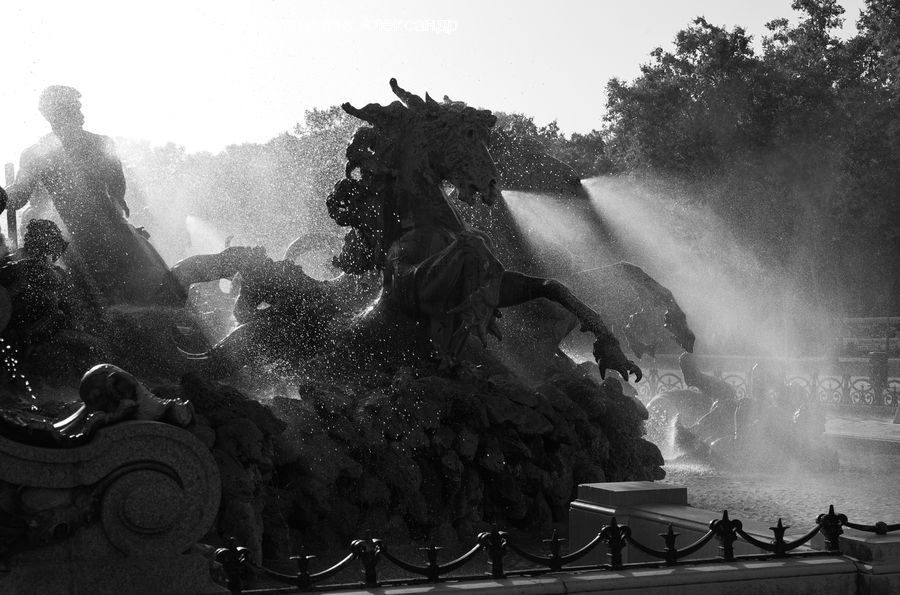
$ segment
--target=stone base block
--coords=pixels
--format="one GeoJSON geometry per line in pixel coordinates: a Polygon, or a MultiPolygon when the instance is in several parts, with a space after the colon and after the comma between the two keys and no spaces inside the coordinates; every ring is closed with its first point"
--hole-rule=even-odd
{"type": "MultiPolygon", "coordinates": [[[[679,535],[677,545],[683,548],[700,538],[708,531],[710,522],[721,517],[723,512],[698,509],[687,505],[687,488],[648,482],[612,482],[579,485],[578,499],[569,504],[570,551],[580,548],[594,538],[603,526],[614,517],[619,525],[629,525],[633,539],[660,550],[665,547],[661,536],[670,524],[679,535]]],[[[763,541],[770,541],[773,535],[768,524],[740,518],[746,532],[763,541]]],[[[713,558],[719,555],[720,543],[715,538],[687,559],[713,558]]],[[[622,557],[624,563],[649,562],[657,560],[632,547],[625,547],[622,557]]],[[[583,558],[584,564],[601,564],[606,562],[607,547],[602,545],[583,558]]],[[[765,553],[740,539],[733,546],[736,555],[765,553]]],[[[785,536],[788,541],[801,535],[810,527],[796,528],[785,536]]]]}
{"type": "Polygon", "coordinates": [[[0,574],[0,593],[7,595],[80,595],[88,593],[92,595],[176,595],[229,593],[226,589],[212,582],[210,578],[209,562],[197,553],[162,559],[132,557],[102,560],[96,562],[60,563],[54,560],[47,560],[45,564],[30,564],[14,563],[10,571],[0,574]]]}

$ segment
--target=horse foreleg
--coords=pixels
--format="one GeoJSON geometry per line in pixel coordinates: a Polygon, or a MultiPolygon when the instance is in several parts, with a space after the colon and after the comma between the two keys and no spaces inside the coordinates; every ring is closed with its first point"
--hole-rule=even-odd
{"type": "Polygon", "coordinates": [[[625,357],[616,338],[605,324],[598,313],[579,299],[563,284],[555,280],[531,276],[511,271],[504,271],[501,281],[499,307],[509,307],[539,298],[545,298],[560,304],[579,319],[582,332],[592,332],[595,337],[593,353],[603,377],[607,369],[615,370],[627,381],[630,374],[634,374],[636,382],[641,379],[642,373],[639,367],[625,357]]]}
{"type": "Polygon", "coordinates": [[[173,265],[171,273],[174,277],[184,288],[196,283],[207,282],[233,277],[242,269],[259,263],[266,259],[265,249],[261,247],[240,247],[236,246],[227,248],[221,252],[213,254],[194,255],[186,258],[173,265]]]}

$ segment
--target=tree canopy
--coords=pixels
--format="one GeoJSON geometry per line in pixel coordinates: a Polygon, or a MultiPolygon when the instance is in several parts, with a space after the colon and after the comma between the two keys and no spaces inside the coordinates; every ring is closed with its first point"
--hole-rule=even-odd
{"type": "Polygon", "coordinates": [[[799,17],[794,23],[785,17],[770,21],[759,53],[742,27],[727,30],[699,17],[676,35],[673,50],[655,49],[635,81],[611,80],[607,86],[606,151],[615,172],[665,179],[716,210],[741,236],[771,260],[804,278],[807,292],[831,299],[829,306],[846,314],[883,315],[900,311],[900,36],[900,6],[890,0],[869,0],[859,19],[857,35],[844,42],[835,35],[844,18],[844,9],[834,0],[795,0],[792,5],[799,17]]]}

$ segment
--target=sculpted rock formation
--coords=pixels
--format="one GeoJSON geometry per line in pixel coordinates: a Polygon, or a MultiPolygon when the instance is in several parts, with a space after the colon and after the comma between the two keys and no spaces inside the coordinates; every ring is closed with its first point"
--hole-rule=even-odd
{"type": "Polygon", "coordinates": [[[186,552],[207,532],[214,522],[220,495],[219,471],[207,447],[185,430],[161,422],[127,421],[99,429],[88,442],[69,448],[50,448],[35,446],[9,439],[5,430],[0,437],[0,524],[3,528],[0,552],[9,571],[0,574],[0,591],[11,594],[68,592],[71,585],[90,593],[218,592],[210,580],[207,561],[202,556],[186,552]]]}

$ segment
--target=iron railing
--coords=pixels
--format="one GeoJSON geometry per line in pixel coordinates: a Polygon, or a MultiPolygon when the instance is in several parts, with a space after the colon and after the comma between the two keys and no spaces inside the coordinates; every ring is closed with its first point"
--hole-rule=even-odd
{"type": "MultiPolygon", "coordinates": [[[[869,377],[846,374],[836,375],[819,375],[816,371],[808,375],[792,375],[784,377],[784,383],[797,385],[811,395],[815,395],[821,403],[831,406],[858,408],[881,408],[890,413],[900,404],[900,377],[891,377],[884,383],[873,382],[869,377]]],[[[643,379],[635,385],[639,395],[645,402],[657,395],[672,390],[689,388],[684,381],[680,371],[651,368],[646,371],[643,379]]],[[[738,399],[747,396],[750,373],[727,372],[717,369],[712,374],[731,384],[738,399]]]]}
{"type": "MultiPolygon", "coordinates": [[[[685,547],[677,547],[678,534],[671,523],[662,535],[663,549],[658,549],[635,540],[628,525],[618,525],[614,516],[593,539],[575,552],[562,554],[562,542],[556,532],[546,541],[549,552],[545,555],[531,553],[516,543],[510,533],[496,529],[479,534],[474,545],[466,552],[452,561],[439,564],[438,555],[442,548],[434,546],[420,548],[426,559],[424,564],[413,563],[397,557],[383,540],[368,536],[351,542],[348,553],[330,567],[317,572],[310,572],[310,563],[315,557],[302,550],[292,557],[298,568],[292,575],[264,567],[253,567],[257,573],[285,587],[268,588],[267,592],[327,591],[360,586],[360,583],[324,584],[326,580],[356,564],[361,568],[362,584],[368,588],[385,586],[485,579],[485,574],[459,575],[453,573],[472,564],[478,554],[484,551],[488,562],[487,575],[495,579],[590,570],[617,570],[778,558],[841,555],[839,538],[845,527],[880,534],[900,530],[900,524],[877,523],[871,526],[850,523],[845,515],[836,513],[831,505],[828,512],[818,516],[814,527],[804,534],[790,541],[785,540],[786,527],[780,518],[771,530],[774,536],[767,541],[746,533],[740,520],[730,518],[727,511],[709,523],[709,530],[685,547]],[[576,563],[601,544],[608,546],[607,564],[580,565],[576,563]],[[379,565],[385,561],[412,576],[385,580],[379,578],[379,565]],[[699,551],[714,538],[720,542],[718,557],[683,560],[699,551]],[[623,549],[631,546],[656,561],[623,564],[623,549]],[[735,555],[734,544],[740,539],[765,553],[735,555]],[[510,553],[535,567],[507,570],[506,561],[510,553]],[[797,551],[819,533],[823,536],[825,549],[797,551]]],[[[234,594],[244,593],[244,573],[251,567],[249,551],[232,539],[229,546],[217,549],[214,558],[222,565],[228,589],[234,594]]]]}

